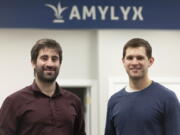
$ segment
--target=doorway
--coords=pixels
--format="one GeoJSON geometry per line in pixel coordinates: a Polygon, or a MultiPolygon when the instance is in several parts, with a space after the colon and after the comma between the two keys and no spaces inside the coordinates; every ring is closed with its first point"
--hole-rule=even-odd
{"type": "Polygon", "coordinates": [[[90,105],[90,100],[89,102],[90,96],[90,89],[87,87],[71,87],[66,86],[62,87],[62,88],[73,93],[79,97],[81,99],[83,107],[84,112],[85,124],[86,131],[87,135],[91,135],[90,131],[91,127],[90,128],[91,123],[90,119],[91,121],[90,110],[91,110],[90,105]]]}

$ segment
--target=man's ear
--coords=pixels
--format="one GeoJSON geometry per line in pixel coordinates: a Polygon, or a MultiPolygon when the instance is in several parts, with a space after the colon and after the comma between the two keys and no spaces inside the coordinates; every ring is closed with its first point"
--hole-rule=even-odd
{"type": "Polygon", "coordinates": [[[150,67],[154,62],[154,60],[155,62],[154,57],[152,57],[150,58],[149,59],[150,66],[149,64],[150,67]]]}
{"type": "Polygon", "coordinates": [[[121,59],[122,63],[124,63],[124,58],[121,59]]]}
{"type": "Polygon", "coordinates": [[[33,61],[31,61],[31,64],[34,70],[35,67],[35,62],[33,61]]]}

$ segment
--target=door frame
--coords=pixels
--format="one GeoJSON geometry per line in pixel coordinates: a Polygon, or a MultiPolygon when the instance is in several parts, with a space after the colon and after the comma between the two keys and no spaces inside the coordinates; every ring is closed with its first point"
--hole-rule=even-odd
{"type": "Polygon", "coordinates": [[[61,87],[75,87],[73,88],[79,87],[83,87],[87,88],[87,93],[85,99],[86,97],[87,113],[86,115],[85,118],[88,122],[89,120],[88,124],[87,122],[85,123],[87,135],[98,135],[98,95],[97,84],[97,80],[93,80],[83,79],[85,80],[77,79],[60,79],[62,80],[57,80],[57,81],[61,87]]]}

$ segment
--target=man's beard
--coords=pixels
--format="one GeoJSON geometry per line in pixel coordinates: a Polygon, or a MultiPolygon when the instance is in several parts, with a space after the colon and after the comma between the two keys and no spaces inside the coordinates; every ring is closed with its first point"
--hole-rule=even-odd
{"type": "Polygon", "coordinates": [[[48,83],[53,83],[56,79],[59,73],[59,68],[55,67],[36,67],[34,70],[35,74],[36,74],[38,79],[43,82],[48,83]],[[54,71],[50,73],[44,73],[47,71],[45,70],[49,70],[52,71],[50,70],[54,71]]]}

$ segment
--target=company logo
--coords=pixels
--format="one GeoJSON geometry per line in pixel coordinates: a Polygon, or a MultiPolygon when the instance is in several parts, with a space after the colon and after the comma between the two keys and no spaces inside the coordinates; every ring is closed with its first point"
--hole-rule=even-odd
{"type": "Polygon", "coordinates": [[[52,21],[55,23],[64,23],[65,22],[63,18],[62,13],[65,12],[63,11],[67,9],[67,7],[62,7],[60,1],[57,5],[57,7],[53,6],[55,5],[48,4],[44,4],[48,7],[51,8],[54,12],[55,19],[52,21]]]}
{"type": "Polygon", "coordinates": [[[55,6],[50,4],[46,4],[44,5],[52,9],[54,12],[55,20],[54,18],[53,23],[65,23],[65,21],[63,18],[63,12],[68,9],[68,13],[66,17],[67,21],[75,20],[76,21],[110,21],[142,21],[144,20],[143,13],[143,7],[141,6],[123,6],[107,5],[105,6],[99,5],[85,6],[87,5],[80,6],[74,5],[67,7],[62,7],[60,2],[55,6]]]}

